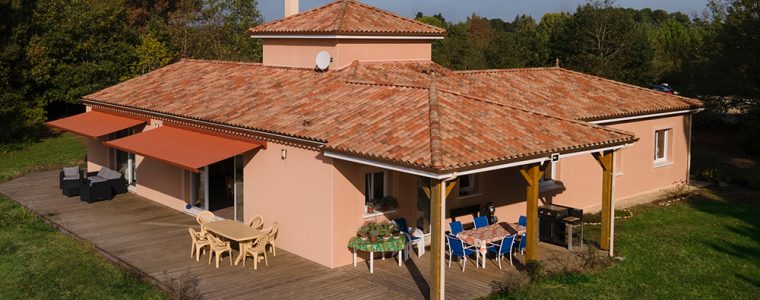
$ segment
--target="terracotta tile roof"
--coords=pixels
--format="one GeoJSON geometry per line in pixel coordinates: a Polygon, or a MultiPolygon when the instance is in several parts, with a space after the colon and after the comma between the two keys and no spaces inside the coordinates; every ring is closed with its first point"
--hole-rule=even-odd
{"type": "Polygon", "coordinates": [[[445,36],[446,30],[397,15],[353,0],[339,0],[329,4],[272,22],[260,25],[250,29],[251,34],[260,35],[305,34],[365,35],[393,35],[416,36],[445,36]]]}
{"type": "Polygon", "coordinates": [[[702,107],[702,103],[696,100],[655,91],[561,68],[534,68],[530,69],[517,69],[456,72],[465,77],[470,84],[467,93],[476,96],[500,101],[508,104],[557,116],[587,121],[653,113],[698,108],[702,107]],[[484,85],[489,88],[478,88],[484,85]]]}
{"type": "Polygon", "coordinates": [[[351,65],[350,82],[372,84],[389,84],[413,87],[425,87],[430,81],[430,71],[437,74],[438,89],[495,101],[509,105],[564,118],[587,121],[653,113],[698,108],[703,106],[700,101],[675,95],[655,91],[561,68],[541,68],[464,71],[453,71],[429,61],[417,62],[357,62],[351,65]]]}
{"type": "Polygon", "coordinates": [[[324,142],[326,149],[437,171],[461,169],[500,162],[526,159],[537,155],[627,143],[636,140],[631,134],[585,123],[533,112],[506,104],[442,89],[464,77],[432,63],[414,62],[386,64],[372,64],[356,63],[344,69],[322,73],[304,69],[262,66],[258,64],[191,60],[182,61],[84,97],[94,103],[107,103],[274,133],[324,142]],[[391,81],[376,83],[384,68],[398,80],[398,84],[391,81]]]}

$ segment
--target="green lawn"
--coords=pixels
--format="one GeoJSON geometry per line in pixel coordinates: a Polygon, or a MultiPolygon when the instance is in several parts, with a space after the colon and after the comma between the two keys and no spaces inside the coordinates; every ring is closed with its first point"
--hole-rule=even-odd
{"type": "MultiPolygon", "coordinates": [[[[646,205],[633,208],[634,218],[616,221],[616,254],[626,258],[612,267],[598,272],[580,275],[551,277],[525,287],[507,297],[521,299],[672,299],[704,299],[717,298],[740,299],[758,299],[760,295],[760,215],[760,191],[732,187],[728,188],[707,190],[687,203],[682,202],[668,206],[646,205]]],[[[589,235],[598,236],[598,230],[591,229],[589,235]]]]}
{"type": "MultiPolygon", "coordinates": [[[[149,284],[122,271],[108,261],[95,254],[91,246],[76,241],[60,233],[8,198],[0,194],[0,299],[69,299],[163,299],[166,295],[149,284]]],[[[38,143],[0,147],[0,182],[5,181],[29,171],[61,167],[65,165],[74,165],[82,163],[84,156],[83,144],[78,137],[68,134],[46,139],[38,143]]]]}

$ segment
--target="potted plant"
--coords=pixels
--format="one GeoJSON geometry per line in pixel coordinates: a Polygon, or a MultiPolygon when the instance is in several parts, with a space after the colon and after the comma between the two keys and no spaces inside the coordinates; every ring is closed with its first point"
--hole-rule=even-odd
{"type": "Polygon", "coordinates": [[[362,225],[357,231],[357,235],[361,240],[365,241],[368,239],[369,233],[368,227],[366,225],[362,225]]]}
{"type": "Polygon", "coordinates": [[[370,214],[373,213],[374,213],[375,205],[373,201],[368,201],[366,207],[366,212],[370,214]]]}
{"type": "Polygon", "coordinates": [[[390,231],[388,226],[386,225],[389,225],[386,221],[386,223],[383,223],[377,224],[379,234],[383,239],[387,241],[390,237],[390,231]]]}
{"type": "Polygon", "coordinates": [[[381,235],[380,228],[376,226],[371,226],[370,230],[369,231],[369,237],[370,241],[374,243],[377,242],[378,237],[381,235]]]}

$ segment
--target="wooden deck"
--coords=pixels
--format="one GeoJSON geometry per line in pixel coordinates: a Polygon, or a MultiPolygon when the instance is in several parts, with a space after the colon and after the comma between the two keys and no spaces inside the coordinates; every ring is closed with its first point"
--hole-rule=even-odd
{"type": "MultiPolygon", "coordinates": [[[[426,298],[429,290],[427,280],[430,269],[430,254],[406,261],[400,268],[394,259],[375,260],[375,274],[369,274],[367,264],[362,261],[356,269],[352,265],[330,269],[279,249],[276,257],[269,256],[269,266],[261,266],[255,271],[251,264],[230,267],[226,257],[219,269],[208,263],[204,255],[199,263],[189,257],[190,241],[186,227],[197,225],[193,217],[130,193],[120,195],[112,200],[88,204],[75,197],[69,198],[59,193],[57,172],[38,172],[1,184],[0,191],[73,236],[91,242],[99,253],[164,288],[176,285],[180,278],[198,278],[197,291],[205,298],[254,298],[263,299],[299,297],[309,299],[341,298],[360,299],[413,299],[426,298]]],[[[504,270],[499,270],[494,261],[488,261],[486,269],[476,269],[471,262],[464,273],[455,262],[446,273],[446,297],[453,299],[470,299],[485,296],[492,292],[492,283],[503,279],[507,272],[516,272],[506,261],[504,270]]],[[[541,244],[540,258],[549,251],[562,253],[561,249],[541,244]]],[[[518,254],[516,264],[521,265],[519,261],[522,257],[518,254]]]]}

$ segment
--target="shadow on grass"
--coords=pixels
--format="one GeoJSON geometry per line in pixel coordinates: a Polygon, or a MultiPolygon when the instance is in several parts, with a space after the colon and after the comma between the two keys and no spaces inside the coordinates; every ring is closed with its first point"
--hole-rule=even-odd
{"type": "MultiPolygon", "coordinates": [[[[705,191],[686,203],[692,207],[702,212],[720,217],[722,219],[729,218],[741,222],[737,224],[726,224],[722,225],[724,232],[720,239],[713,239],[702,243],[721,253],[745,260],[754,265],[760,265],[760,227],[760,219],[758,215],[760,211],[760,191],[734,186],[728,188],[712,189],[705,191]],[[752,240],[755,244],[747,244],[730,237],[731,235],[745,237],[752,240]]],[[[736,277],[755,286],[760,287],[760,280],[736,272],[736,277]]]]}

